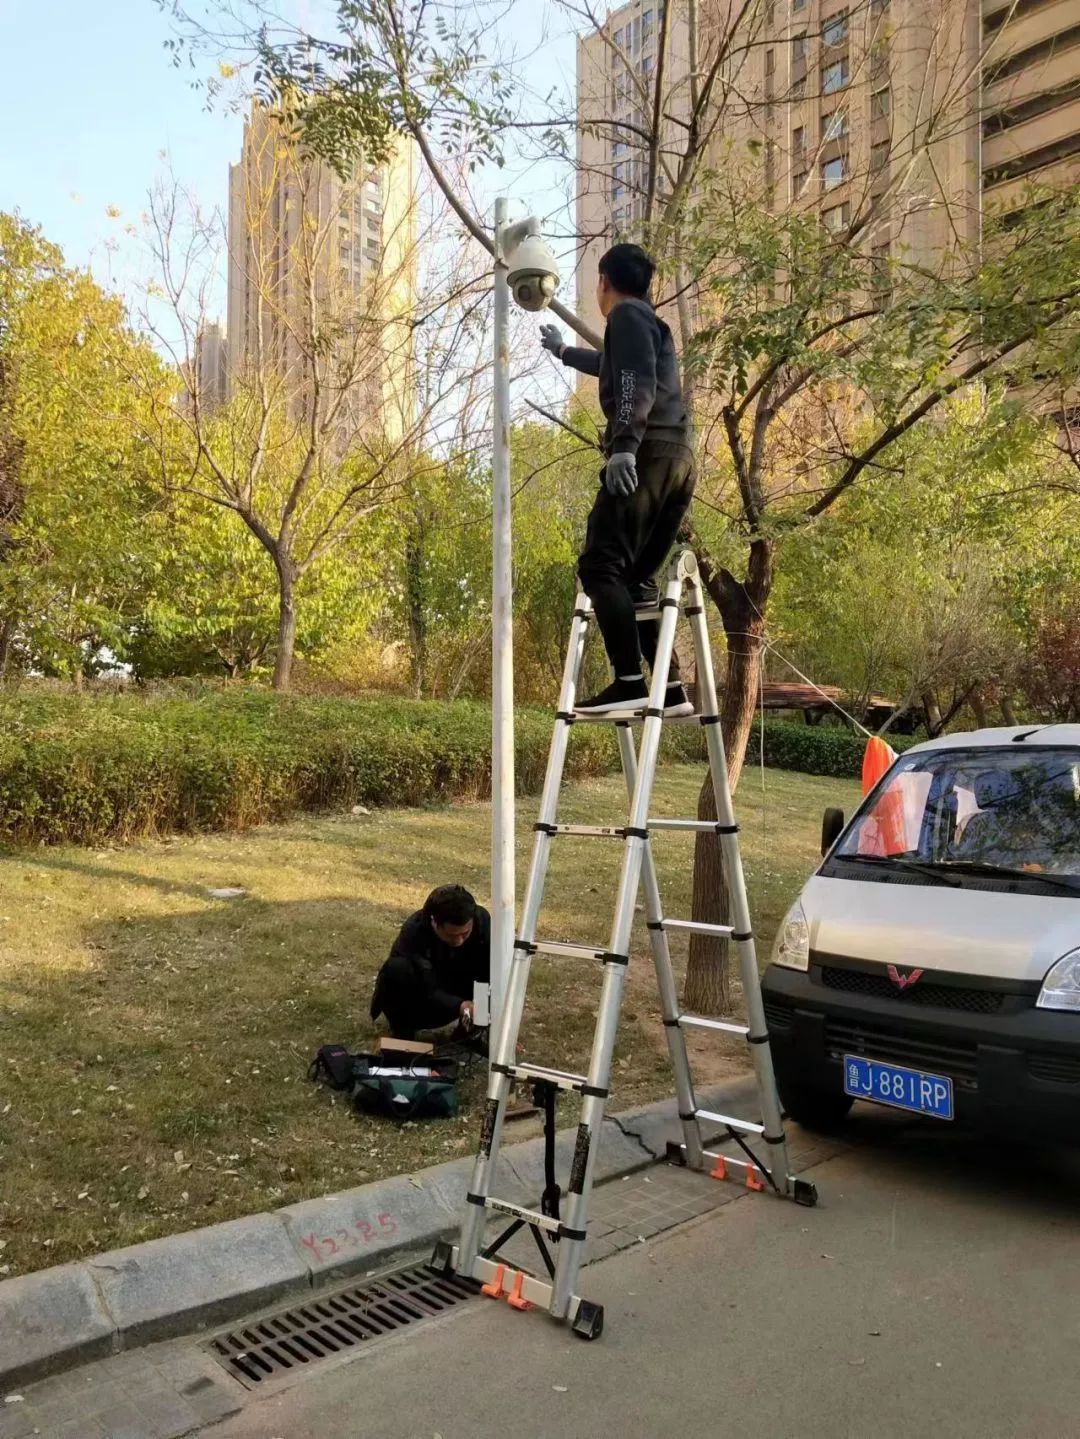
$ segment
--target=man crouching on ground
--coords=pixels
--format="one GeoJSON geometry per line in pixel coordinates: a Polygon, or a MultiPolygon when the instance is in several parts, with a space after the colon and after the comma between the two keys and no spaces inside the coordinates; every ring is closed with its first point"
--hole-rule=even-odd
{"type": "Polygon", "coordinates": [[[393,1038],[414,1039],[418,1030],[440,1029],[456,1022],[463,1033],[473,1025],[473,983],[490,983],[490,915],[462,885],[445,885],[432,890],[422,908],[405,921],[378,976],[370,1008],[372,1020],[384,1014],[393,1038]]]}

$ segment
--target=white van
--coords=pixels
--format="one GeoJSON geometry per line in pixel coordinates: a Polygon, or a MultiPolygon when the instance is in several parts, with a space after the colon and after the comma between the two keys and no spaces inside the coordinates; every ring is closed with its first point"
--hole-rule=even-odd
{"type": "Polygon", "coordinates": [[[793,1119],[821,1129],[837,1125],[858,1098],[982,1128],[1022,1123],[1025,1133],[1060,1142],[1080,1141],[1080,724],[980,730],[923,743],[900,757],[846,825],[841,811],[827,810],[822,835],[823,862],[786,916],[763,978],[764,1004],[782,1103],[793,1119]]]}

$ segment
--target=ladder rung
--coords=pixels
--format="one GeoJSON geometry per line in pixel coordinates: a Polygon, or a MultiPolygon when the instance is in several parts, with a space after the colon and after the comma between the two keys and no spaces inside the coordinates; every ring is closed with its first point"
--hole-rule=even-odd
{"type": "Polygon", "coordinates": [[[573,943],[556,941],[538,941],[534,943],[536,952],[562,957],[603,960],[607,953],[605,949],[596,947],[579,945],[573,943]]]}
{"type": "Polygon", "coordinates": [[[515,1078],[527,1081],[544,1080],[568,1091],[578,1091],[588,1083],[587,1076],[531,1064],[525,1063],[506,1066],[506,1070],[515,1078]]]}
{"type": "Polygon", "coordinates": [[[596,826],[572,824],[554,824],[546,828],[549,834],[585,837],[625,838],[625,827],[609,826],[596,826]]]}
{"type": "Polygon", "coordinates": [[[709,832],[716,832],[718,828],[718,821],[690,819],[677,819],[655,818],[650,817],[647,824],[650,829],[674,831],[709,832]]]}
{"type": "MultiPolygon", "coordinates": [[[[641,710],[625,710],[596,715],[574,713],[574,723],[587,723],[624,722],[641,723],[645,717],[641,710]]],[[[666,716],[662,722],[668,724],[700,723],[701,717],[698,713],[688,715],[666,716]]]]}
{"type": "Polygon", "coordinates": [[[483,1208],[516,1218],[552,1233],[558,1233],[560,1229],[560,1221],[523,1206],[492,1197],[485,1197],[483,1208]]]}
{"type": "Polygon", "coordinates": [[[695,1118],[699,1120],[705,1120],[746,1132],[760,1135],[764,1135],[765,1131],[763,1125],[699,1108],[695,1110],[695,1118]]]}
{"type": "Polygon", "coordinates": [[[749,1036],[749,1027],[738,1023],[684,1014],[679,1016],[679,1024],[683,1026],[730,1033],[745,1037],[749,1036]]]}
{"type": "Polygon", "coordinates": [[[661,923],[664,930],[677,930],[723,938],[730,938],[734,931],[731,925],[719,925],[689,920],[674,920],[664,918],[661,923]]]}

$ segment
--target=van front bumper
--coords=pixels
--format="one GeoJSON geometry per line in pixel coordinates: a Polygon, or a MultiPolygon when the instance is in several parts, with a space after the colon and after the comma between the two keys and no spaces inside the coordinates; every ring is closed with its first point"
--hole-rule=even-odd
{"type": "Polygon", "coordinates": [[[843,1093],[843,1055],[859,1055],[951,1078],[953,1084],[956,1121],[983,1130],[1010,1124],[1041,1140],[1080,1144],[1080,1014],[1036,1009],[1038,986],[1016,984],[1004,991],[975,978],[926,972],[919,1000],[899,988],[893,996],[884,966],[812,959],[808,973],[770,964],[763,975],[762,988],[772,1056],[780,1087],[791,1094],[803,1088],[830,1095],[843,1093]]]}

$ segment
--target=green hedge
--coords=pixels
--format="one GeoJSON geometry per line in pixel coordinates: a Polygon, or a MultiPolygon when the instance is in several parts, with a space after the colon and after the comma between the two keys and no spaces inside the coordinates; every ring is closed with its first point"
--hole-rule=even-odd
{"type": "MultiPolygon", "coordinates": [[[[208,692],[197,698],[147,697],[137,694],[11,698],[0,702],[0,841],[90,844],[157,833],[245,827],[300,812],[361,804],[419,804],[490,793],[490,711],[480,704],[284,697],[256,691],[208,692]]],[[[518,713],[516,732],[517,781],[523,793],[536,790],[542,782],[551,734],[551,714],[527,709],[518,713]]],[[[566,774],[573,779],[608,772],[617,762],[614,737],[606,727],[581,727],[572,733],[566,774]]]]}
{"type": "MultiPolygon", "coordinates": [[[[846,778],[860,778],[867,739],[843,728],[778,721],[765,723],[764,757],[766,765],[805,773],[846,778]]],[[[755,722],[748,748],[747,763],[757,762],[760,742],[760,725],[755,722]]],[[[918,738],[903,736],[889,736],[888,741],[898,753],[919,742],[918,738]]]]}
{"type": "MultiPolygon", "coordinates": [[[[242,828],[309,810],[339,809],[353,804],[410,805],[490,794],[490,711],[480,703],[287,697],[256,690],[207,690],[184,695],[125,692],[79,696],[30,692],[0,700],[0,842],[89,844],[159,833],[242,828]]],[[[765,729],[765,760],[771,766],[823,775],[859,776],[865,742],[841,729],[770,722],[765,729]]],[[[517,787],[524,793],[536,792],[542,783],[553,723],[550,712],[528,709],[516,714],[517,787]]],[[[607,726],[575,726],[570,739],[566,777],[576,779],[613,771],[618,763],[614,734],[607,726]]],[[[695,725],[672,728],[662,751],[667,759],[699,762],[705,757],[702,733],[695,725]]],[[[755,725],[747,762],[756,762],[759,742],[755,725]]]]}

